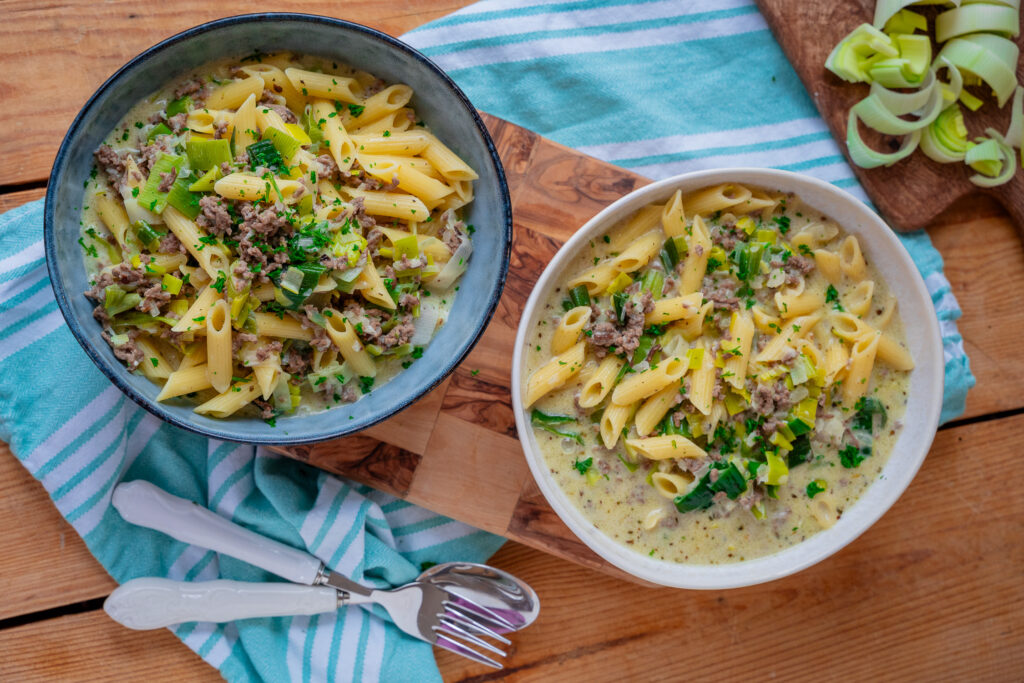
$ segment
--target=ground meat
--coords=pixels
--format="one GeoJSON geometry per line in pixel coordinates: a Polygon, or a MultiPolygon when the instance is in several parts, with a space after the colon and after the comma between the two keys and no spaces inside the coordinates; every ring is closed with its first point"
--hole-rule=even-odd
{"type": "Polygon", "coordinates": [[[177,169],[173,169],[169,172],[160,172],[160,181],[158,187],[158,192],[169,192],[177,178],[177,169]]]}
{"type": "Polygon", "coordinates": [[[180,133],[185,129],[187,123],[188,113],[182,112],[173,116],[172,116],[167,119],[167,124],[175,134],[180,133]]]}
{"type": "Polygon", "coordinates": [[[273,97],[273,93],[265,90],[263,99],[259,102],[259,106],[272,110],[279,114],[286,123],[297,123],[298,119],[288,108],[268,98],[268,96],[273,97]]]}
{"type": "Polygon", "coordinates": [[[355,328],[360,337],[366,340],[373,341],[380,337],[382,333],[381,324],[381,318],[378,316],[369,316],[363,306],[351,299],[344,308],[343,313],[347,319],[355,328]]]}
{"type": "Polygon", "coordinates": [[[108,145],[103,144],[94,153],[94,157],[98,168],[106,173],[112,186],[116,187],[120,184],[126,169],[125,161],[123,157],[116,152],[108,145]]]}
{"type": "Polygon", "coordinates": [[[141,171],[148,175],[151,168],[156,161],[163,154],[170,154],[172,151],[167,141],[167,136],[157,136],[154,141],[142,147],[140,151],[141,158],[138,164],[141,171]]]}
{"type": "Polygon", "coordinates": [[[164,119],[164,113],[161,111],[152,114],[147,118],[148,123],[156,125],[162,123],[164,119]]]}
{"type": "Polygon", "coordinates": [[[679,517],[675,514],[669,514],[664,517],[660,520],[659,525],[664,528],[673,529],[677,527],[679,523],[679,517]]]}
{"type": "Polygon", "coordinates": [[[371,254],[371,256],[378,256],[380,244],[384,235],[383,231],[380,229],[375,227],[367,233],[365,237],[367,241],[367,249],[371,254]]]}
{"type": "MultiPolygon", "coordinates": [[[[227,133],[228,125],[227,121],[221,120],[223,121],[214,121],[213,126],[214,132],[213,139],[223,139],[227,133]]],[[[222,170],[223,172],[223,166],[228,163],[223,161],[222,170]]],[[[228,174],[226,171],[224,175],[228,174]]]]}
{"type": "Polygon", "coordinates": [[[750,510],[755,505],[763,499],[763,493],[759,490],[751,486],[751,490],[740,496],[737,500],[740,506],[746,510],[750,510]]]}
{"type": "Polygon", "coordinates": [[[410,311],[412,310],[420,304],[420,299],[415,295],[408,293],[406,293],[399,296],[398,307],[410,311]]]}
{"type": "Polygon", "coordinates": [[[276,414],[276,412],[271,404],[261,398],[257,398],[253,400],[252,404],[260,410],[260,418],[266,420],[273,418],[276,414]]]}
{"type": "Polygon", "coordinates": [[[184,246],[173,233],[168,232],[160,241],[158,247],[159,252],[171,254],[178,253],[186,253],[186,250],[184,246]]]}
{"type": "Polygon", "coordinates": [[[640,337],[643,332],[645,320],[645,314],[654,309],[653,298],[649,292],[645,292],[638,303],[631,299],[626,302],[625,309],[626,322],[624,326],[618,327],[610,322],[599,322],[591,326],[592,335],[590,339],[595,348],[598,357],[603,357],[611,347],[615,347],[619,352],[632,353],[638,347],[640,337]]]}
{"type": "Polygon", "coordinates": [[[310,363],[309,358],[294,347],[287,352],[283,358],[283,362],[282,366],[283,370],[293,376],[300,376],[304,374],[308,368],[310,363]]]}
{"type": "Polygon", "coordinates": [[[148,313],[155,316],[160,314],[160,307],[172,298],[169,292],[165,291],[160,283],[154,283],[142,292],[143,298],[137,306],[138,310],[148,313]]]}
{"type": "Polygon", "coordinates": [[[313,338],[309,343],[312,347],[320,351],[324,351],[331,347],[331,341],[326,332],[325,328],[313,321],[312,316],[320,312],[314,307],[310,305],[303,306],[304,317],[300,318],[300,323],[302,327],[310,330],[313,334],[313,338]]]}
{"type": "Polygon", "coordinates": [[[407,314],[402,316],[399,323],[379,339],[379,344],[383,350],[387,350],[408,343],[415,331],[415,327],[413,321],[413,317],[407,314]]]}
{"type": "Polygon", "coordinates": [[[735,247],[736,242],[740,240],[740,234],[734,229],[734,224],[722,225],[714,224],[711,228],[710,233],[713,242],[724,249],[727,253],[735,247]]]}
{"type": "Polygon", "coordinates": [[[255,354],[256,361],[259,363],[266,361],[270,357],[280,354],[283,347],[282,342],[275,340],[261,346],[256,349],[255,354]]]}
{"type": "Polygon", "coordinates": [[[782,381],[768,384],[758,383],[752,394],[751,404],[754,411],[759,415],[770,416],[778,409],[784,408],[788,405],[790,392],[782,381]]]}
{"type": "Polygon", "coordinates": [[[316,160],[319,167],[318,178],[325,180],[337,180],[339,177],[339,169],[333,157],[329,154],[323,154],[318,156],[316,160]]]}
{"type": "Polygon", "coordinates": [[[105,297],[105,289],[108,285],[115,284],[131,287],[136,286],[146,281],[146,274],[141,267],[137,269],[133,268],[127,263],[123,262],[109,270],[102,271],[91,288],[85,292],[86,296],[101,302],[105,297]]]}
{"type": "Polygon", "coordinates": [[[404,256],[398,261],[394,261],[394,269],[398,272],[413,270],[424,267],[426,263],[425,259],[422,257],[410,260],[408,256],[404,256]]]}
{"type": "Polygon", "coordinates": [[[736,311],[739,307],[739,300],[735,293],[739,283],[735,280],[731,278],[710,277],[705,279],[702,291],[705,298],[713,303],[715,308],[736,311]]]}
{"type": "Polygon", "coordinates": [[[797,283],[799,279],[807,275],[815,266],[813,259],[797,255],[793,255],[784,263],[784,268],[786,272],[786,283],[792,285],[797,283]]]}
{"type": "Polygon", "coordinates": [[[243,221],[241,227],[243,231],[247,230],[266,237],[272,236],[288,225],[283,204],[276,202],[273,207],[258,211],[248,202],[237,205],[243,221]]]}
{"type": "Polygon", "coordinates": [[[232,277],[232,287],[237,292],[243,291],[251,282],[254,276],[247,263],[243,259],[236,262],[231,271],[232,277]]]}
{"type": "Polygon", "coordinates": [[[225,161],[220,164],[220,169],[223,175],[228,175],[232,173],[231,163],[225,161]]]}
{"type": "Polygon", "coordinates": [[[442,240],[448,248],[450,252],[454,253],[461,244],[463,239],[463,234],[456,226],[451,228],[446,228],[442,235],[442,240]]]}
{"type": "Polygon", "coordinates": [[[353,216],[364,230],[368,230],[376,226],[376,220],[367,215],[366,212],[363,197],[356,197],[352,200],[351,204],[354,210],[353,216]]]}
{"type": "Polygon", "coordinates": [[[195,77],[183,83],[174,91],[174,98],[179,99],[187,95],[195,95],[192,100],[202,99],[205,86],[204,82],[199,77],[195,77]]]}
{"type": "Polygon", "coordinates": [[[134,336],[129,332],[129,340],[122,344],[114,345],[110,336],[106,330],[101,333],[103,338],[111,347],[115,356],[120,360],[124,362],[131,372],[144,360],[144,354],[136,344],[134,336]]]}
{"type": "Polygon", "coordinates": [[[233,353],[237,353],[242,346],[246,343],[256,342],[259,338],[254,334],[242,331],[240,332],[236,331],[231,335],[232,343],[232,349],[233,353]]]}
{"type": "Polygon", "coordinates": [[[201,213],[196,219],[196,223],[211,233],[222,236],[231,230],[233,222],[223,199],[212,195],[202,197],[199,201],[201,213]]]}

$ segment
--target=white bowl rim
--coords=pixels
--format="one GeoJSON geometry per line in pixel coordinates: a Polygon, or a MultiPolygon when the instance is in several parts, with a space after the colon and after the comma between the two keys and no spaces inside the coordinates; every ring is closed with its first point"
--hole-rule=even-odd
{"type": "Polygon", "coordinates": [[[822,561],[858,538],[894,504],[911,482],[926,457],[937,430],[941,409],[944,372],[941,334],[929,291],[908,252],[881,218],[863,202],[839,187],[810,176],[776,169],[738,167],[696,171],[675,176],[643,186],[612,203],[580,227],[556,254],[538,279],[523,310],[516,336],[511,378],[512,405],[518,434],[529,468],[542,494],[558,515],[584,544],[617,568],[646,581],[670,587],[709,590],[745,587],[782,578],[822,561]],[[572,503],[551,476],[541,454],[533,442],[533,432],[522,405],[522,372],[526,338],[536,308],[544,301],[557,273],[574,258],[583,244],[643,206],[667,198],[675,189],[693,190],[727,181],[792,192],[802,199],[808,190],[828,194],[857,214],[861,225],[855,230],[840,222],[846,232],[861,236],[865,229],[871,233],[865,246],[872,250],[887,249],[908,276],[910,288],[899,302],[901,310],[912,304],[930,311],[921,313],[923,328],[913,330],[927,354],[920,354],[933,362],[917,366],[912,374],[921,377],[930,391],[908,398],[908,415],[912,401],[922,402],[923,422],[915,431],[917,439],[905,443],[905,428],[880,476],[850,509],[859,511],[856,516],[845,514],[836,525],[777,553],[736,563],[713,565],[685,564],[653,559],[630,550],[600,532],[572,503]],[[889,471],[899,447],[902,464],[896,472],[889,471]],[[876,499],[869,511],[861,503],[873,492],[876,499]]]}

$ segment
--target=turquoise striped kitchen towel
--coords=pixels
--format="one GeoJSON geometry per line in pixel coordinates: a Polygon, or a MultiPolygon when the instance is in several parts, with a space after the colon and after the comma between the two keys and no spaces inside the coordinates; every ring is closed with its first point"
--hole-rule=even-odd
{"type": "MultiPolygon", "coordinates": [[[[45,266],[42,238],[42,201],[27,204],[0,216],[0,409],[0,436],[31,474],[42,482],[58,509],[84,539],[89,549],[119,583],[139,576],[161,576],[190,582],[226,578],[254,581],[281,580],[248,565],[125,522],[110,504],[111,489],[119,480],[147,480],[263,534],[312,552],[334,570],[366,584],[382,587],[404,583],[418,575],[426,563],[485,560],[502,544],[503,539],[259,448],[206,439],[164,423],[128,400],[95,368],[69,332],[54,300],[45,266]]],[[[306,617],[246,620],[228,624],[189,623],[171,630],[229,681],[440,681],[430,645],[405,635],[387,621],[359,607],[346,607],[333,614],[306,617]]]]}
{"type": "MultiPolygon", "coordinates": [[[[41,204],[37,202],[0,216],[0,434],[109,571],[119,582],[145,574],[197,581],[221,577],[263,581],[270,577],[246,565],[126,524],[109,505],[110,490],[118,480],[147,479],[267,535],[311,551],[336,570],[377,585],[402,582],[414,576],[423,562],[484,559],[498,547],[501,539],[261,450],[204,439],[165,425],[121,396],[88,361],[63,324],[46,277],[41,238],[41,204]],[[59,358],[60,373],[50,371],[59,358]]],[[[851,172],[750,0],[545,2],[536,0],[485,0],[405,36],[453,75],[477,106],[585,152],[656,179],[693,169],[741,165],[782,167],[821,177],[864,197],[851,172]]],[[[230,681],[438,680],[430,649],[357,607],[330,616],[245,621],[227,625],[186,624],[174,632],[230,681]]],[[[947,360],[944,422],[960,414],[973,379],[955,322],[961,312],[942,272],[942,260],[923,232],[903,238],[927,282],[942,324],[947,360]]]]}
{"type": "MultiPolygon", "coordinates": [[[[478,108],[532,130],[572,148],[655,179],[697,170],[733,166],[771,167],[803,173],[829,181],[868,202],[866,196],[752,0],[590,0],[575,2],[544,0],[483,0],[402,37],[437,63],[459,84],[478,108]]],[[[956,323],[962,312],[942,271],[942,259],[925,232],[899,236],[919,268],[933,298],[943,336],[946,364],[943,423],[963,414],[967,390],[975,383],[956,323]]]]}

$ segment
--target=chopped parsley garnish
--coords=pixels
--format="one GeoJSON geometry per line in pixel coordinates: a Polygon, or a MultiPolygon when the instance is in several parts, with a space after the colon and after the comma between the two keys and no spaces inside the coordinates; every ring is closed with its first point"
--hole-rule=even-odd
{"type": "Polygon", "coordinates": [[[826,303],[834,303],[833,309],[841,312],[845,310],[839,302],[839,294],[836,288],[830,284],[826,291],[826,303]]]}
{"type": "Polygon", "coordinates": [[[787,234],[790,229],[790,218],[787,216],[777,216],[772,219],[777,226],[780,233],[784,235],[787,234]]]}
{"type": "Polygon", "coordinates": [[[586,475],[593,463],[593,457],[589,457],[581,462],[577,457],[573,464],[573,468],[577,470],[581,475],[586,475]]]}
{"type": "Polygon", "coordinates": [[[218,271],[218,277],[216,281],[210,285],[212,288],[220,293],[223,293],[226,282],[226,274],[222,271],[218,271]]]}
{"type": "Polygon", "coordinates": [[[353,104],[348,104],[348,109],[350,114],[354,117],[358,118],[362,114],[366,106],[353,104]]]}
{"type": "Polygon", "coordinates": [[[363,394],[369,393],[374,383],[375,378],[371,377],[360,377],[359,380],[360,389],[363,394]]]}
{"type": "Polygon", "coordinates": [[[808,497],[813,499],[816,495],[825,491],[827,487],[826,481],[818,479],[810,482],[806,487],[806,493],[808,497]]]}

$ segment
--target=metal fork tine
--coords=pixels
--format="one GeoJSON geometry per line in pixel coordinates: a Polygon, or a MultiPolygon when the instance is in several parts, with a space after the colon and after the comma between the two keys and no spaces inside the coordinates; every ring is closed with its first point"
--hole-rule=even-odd
{"type": "Polygon", "coordinates": [[[457,642],[439,635],[435,643],[436,646],[472,660],[499,670],[504,669],[502,664],[484,655],[478,653],[457,642]]]}
{"type": "Polygon", "coordinates": [[[477,616],[487,619],[498,626],[513,631],[517,630],[517,626],[500,615],[496,612],[454,591],[446,589],[451,599],[447,602],[453,604],[459,604],[460,607],[466,607],[473,608],[466,611],[472,612],[477,616]],[[464,606],[458,603],[466,603],[464,606]]]}
{"type": "Polygon", "coordinates": [[[462,639],[502,657],[506,656],[504,651],[471,633],[455,623],[441,619],[440,625],[435,627],[435,629],[446,635],[462,639]]]}
{"type": "Polygon", "coordinates": [[[488,636],[497,640],[507,645],[511,645],[511,641],[495,631],[480,623],[470,615],[461,612],[458,606],[445,602],[446,610],[444,617],[451,619],[474,631],[480,635],[488,636]]]}

